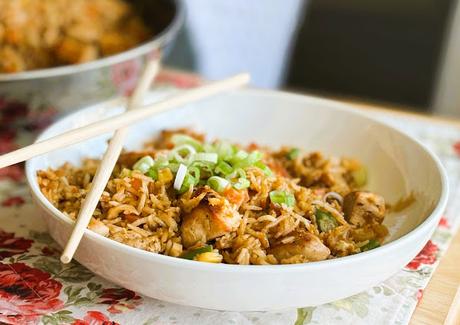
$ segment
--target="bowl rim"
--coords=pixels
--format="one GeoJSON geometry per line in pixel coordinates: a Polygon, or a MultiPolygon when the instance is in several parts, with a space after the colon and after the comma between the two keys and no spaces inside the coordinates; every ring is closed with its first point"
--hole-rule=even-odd
{"type": "MultiPolygon", "coordinates": [[[[267,89],[248,88],[238,90],[234,93],[249,96],[257,95],[287,98],[308,101],[309,105],[315,104],[326,105],[334,110],[346,112],[389,129],[422,149],[434,163],[441,183],[441,193],[431,213],[416,227],[402,236],[373,250],[334,259],[298,264],[272,265],[243,265],[204,263],[183,259],[146,251],[113,240],[86,229],[84,233],[90,240],[98,241],[104,246],[109,246],[113,249],[136,255],[140,258],[149,259],[154,262],[177,267],[200,270],[226,272],[277,272],[281,271],[288,272],[304,271],[344,265],[350,263],[361,262],[371,257],[377,257],[389,250],[395,250],[400,246],[411,242],[414,237],[419,233],[434,231],[433,223],[437,224],[447,204],[449,193],[448,177],[438,157],[420,141],[401,131],[383,122],[372,118],[361,112],[355,110],[351,104],[323,98],[286,92],[267,89]]],[[[71,225],[75,222],[67,217],[49,202],[39,189],[35,174],[32,169],[33,159],[26,162],[26,176],[28,185],[35,202],[45,209],[47,213],[59,221],[71,225]]],[[[58,124],[74,118],[84,112],[113,102],[108,101],[85,107],[55,122],[49,126],[37,137],[36,141],[39,141],[46,136],[48,132],[58,124]]]]}
{"type": "Polygon", "coordinates": [[[69,64],[61,66],[26,71],[14,73],[0,73],[0,82],[9,82],[23,80],[30,80],[63,76],[115,65],[141,56],[171,41],[179,31],[185,19],[185,7],[181,0],[172,0],[171,2],[174,6],[174,16],[169,24],[162,31],[155,35],[149,40],[140,44],[140,45],[119,53],[84,63],[74,64],[69,64]]]}

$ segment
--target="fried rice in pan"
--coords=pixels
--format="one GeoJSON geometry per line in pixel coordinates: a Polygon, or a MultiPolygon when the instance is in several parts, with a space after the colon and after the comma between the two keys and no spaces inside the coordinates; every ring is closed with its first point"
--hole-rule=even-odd
{"type": "MultiPolygon", "coordinates": [[[[327,157],[318,152],[307,153],[297,148],[286,147],[276,150],[255,145],[243,146],[220,140],[206,142],[204,136],[185,129],[164,131],[140,152],[124,152],[120,157],[89,225],[89,229],[118,242],[151,252],[204,262],[255,265],[304,263],[341,257],[373,249],[381,245],[389,230],[382,224],[385,216],[385,202],[383,196],[360,189],[367,183],[367,173],[365,167],[355,159],[327,157]]],[[[54,206],[74,220],[78,214],[81,203],[89,189],[99,161],[94,159],[85,159],[80,167],[67,163],[56,169],[40,170],[37,175],[41,191],[54,206]]]]}

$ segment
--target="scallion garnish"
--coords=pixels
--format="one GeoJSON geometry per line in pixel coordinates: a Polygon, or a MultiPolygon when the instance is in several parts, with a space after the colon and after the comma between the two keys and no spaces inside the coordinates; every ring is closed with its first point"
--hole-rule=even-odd
{"type": "Polygon", "coordinates": [[[247,152],[243,150],[238,150],[240,151],[237,151],[234,157],[238,160],[242,160],[248,157],[248,153],[247,152]]]}
{"type": "Polygon", "coordinates": [[[254,166],[262,170],[266,176],[272,176],[273,174],[273,173],[270,168],[263,163],[261,162],[263,161],[259,161],[255,163],[254,166]]]}
{"type": "Polygon", "coordinates": [[[197,184],[200,179],[201,175],[200,169],[198,167],[194,166],[189,166],[188,169],[189,174],[191,174],[196,180],[196,182],[197,184]]]}
{"type": "Polygon", "coordinates": [[[286,155],[286,156],[289,160],[293,160],[295,159],[299,156],[300,152],[301,151],[297,148],[292,148],[286,155]]]}
{"type": "Polygon", "coordinates": [[[184,145],[184,144],[192,146],[197,151],[203,151],[203,145],[197,140],[189,136],[182,134],[174,134],[171,139],[172,143],[176,146],[184,145]]]}
{"type": "Polygon", "coordinates": [[[133,165],[133,169],[136,170],[137,170],[144,174],[154,165],[154,161],[152,157],[148,156],[145,156],[140,159],[133,165]]]}
{"type": "Polygon", "coordinates": [[[187,161],[192,155],[196,153],[196,151],[194,147],[190,145],[186,144],[184,144],[174,148],[169,154],[168,157],[170,161],[173,160],[179,163],[183,163],[187,161]]]}
{"type": "Polygon", "coordinates": [[[181,258],[192,260],[198,255],[204,253],[208,252],[212,252],[213,248],[211,245],[204,245],[202,247],[190,250],[180,255],[180,259],[181,258]]]}
{"type": "Polygon", "coordinates": [[[241,190],[249,187],[250,185],[250,181],[248,179],[244,178],[239,178],[237,182],[233,184],[233,187],[238,190],[241,190]]]}
{"type": "Polygon", "coordinates": [[[228,180],[229,179],[240,178],[246,178],[246,174],[244,170],[245,169],[240,168],[236,168],[230,175],[227,175],[228,180]]]}
{"type": "Polygon", "coordinates": [[[234,149],[232,145],[230,143],[226,142],[220,142],[215,145],[215,152],[218,153],[220,159],[225,160],[226,160],[232,157],[234,153],[234,149]]]}
{"type": "Polygon", "coordinates": [[[186,175],[187,175],[187,168],[185,165],[181,164],[180,164],[177,171],[173,186],[176,190],[180,191],[186,175]]]}
{"type": "Polygon", "coordinates": [[[378,247],[380,247],[380,243],[376,240],[375,239],[371,239],[367,244],[361,247],[361,250],[362,252],[374,249],[378,247]]]}
{"type": "Polygon", "coordinates": [[[367,171],[365,167],[363,166],[360,167],[360,168],[352,172],[351,173],[353,179],[355,183],[358,187],[362,187],[362,186],[366,185],[367,181],[367,171]]]}
{"type": "Polygon", "coordinates": [[[250,165],[252,165],[258,161],[260,161],[262,158],[262,153],[258,151],[254,151],[250,153],[246,159],[246,162],[250,165]]]}
{"type": "Polygon", "coordinates": [[[209,178],[207,182],[210,187],[217,192],[221,193],[222,192],[229,186],[229,181],[221,177],[217,176],[213,176],[209,178]]]}
{"type": "Polygon", "coordinates": [[[213,164],[217,163],[218,159],[218,154],[216,153],[193,153],[190,158],[190,162],[198,161],[205,162],[213,163],[213,164]]]}
{"type": "Polygon", "coordinates": [[[158,170],[166,167],[169,165],[169,161],[167,156],[163,155],[160,155],[156,157],[154,167],[155,168],[158,170]]]}
{"type": "MultiPolygon", "coordinates": [[[[257,150],[248,152],[228,142],[202,143],[191,137],[183,134],[176,134],[170,139],[175,146],[167,155],[159,153],[154,163],[150,162],[144,172],[157,181],[160,177],[160,171],[167,169],[174,178],[174,187],[180,194],[186,191],[192,186],[207,184],[215,190],[221,192],[230,185],[239,190],[250,187],[250,182],[247,178],[245,170],[250,167],[256,167],[260,169],[268,176],[272,175],[271,170],[262,162],[263,154],[257,150]]],[[[295,200],[292,194],[287,194],[284,199],[274,195],[273,202],[290,206],[294,204],[295,200]]]]}
{"type": "Polygon", "coordinates": [[[224,161],[222,161],[218,163],[215,169],[215,173],[220,174],[224,176],[226,176],[232,173],[233,169],[231,165],[224,161]]]}
{"type": "Polygon", "coordinates": [[[178,163],[173,162],[175,163],[171,163],[166,167],[168,168],[172,171],[171,172],[175,173],[178,171],[180,164],[178,163]]]}
{"type": "Polygon", "coordinates": [[[130,177],[132,173],[132,171],[126,168],[123,168],[120,174],[121,179],[122,178],[126,177],[130,177]]]}
{"type": "Polygon", "coordinates": [[[157,169],[153,167],[151,168],[147,171],[147,175],[153,179],[156,180],[158,179],[158,169],[157,169]]]}
{"type": "Polygon", "coordinates": [[[194,186],[199,182],[193,176],[187,173],[184,178],[182,185],[179,191],[181,194],[189,190],[190,187],[194,186]]]}
{"type": "Polygon", "coordinates": [[[293,194],[283,191],[280,190],[270,191],[269,195],[271,202],[275,204],[284,204],[289,207],[290,207],[294,206],[295,202],[295,198],[293,194]]]}
{"type": "Polygon", "coordinates": [[[316,222],[321,232],[326,232],[332,230],[338,226],[338,223],[334,217],[328,212],[318,209],[315,212],[316,222]]]}

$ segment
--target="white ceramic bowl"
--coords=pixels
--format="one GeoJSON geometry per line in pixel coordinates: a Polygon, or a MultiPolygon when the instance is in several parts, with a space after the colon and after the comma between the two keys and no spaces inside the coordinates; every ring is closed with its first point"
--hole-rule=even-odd
{"type": "MultiPolygon", "coordinates": [[[[87,230],[75,257],[78,261],[95,273],[115,283],[148,296],[175,303],[222,310],[272,310],[322,304],[355,294],[381,282],[397,272],[417,254],[431,236],[445,207],[448,192],[446,176],[437,158],[418,142],[397,130],[352,111],[345,104],[286,93],[256,90],[244,90],[217,97],[145,120],[132,128],[127,143],[127,148],[137,148],[161,129],[183,126],[191,126],[207,132],[210,138],[219,137],[246,143],[251,141],[274,146],[286,144],[310,150],[320,150],[328,154],[358,158],[368,167],[370,178],[368,189],[380,193],[391,203],[414,192],[416,202],[401,212],[389,214],[385,221],[391,232],[386,244],[371,251],[337,259],[296,265],[248,266],[202,263],[155,254],[118,243],[87,230]]],[[[32,193],[54,239],[63,247],[72,229],[72,222],[49,203],[41,193],[36,181],[36,171],[51,166],[56,167],[67,161],[78,164],[81,158],[88,156],[99,157],[106,145],[108,135],[30,160],[25,167],[32,193]]],[[[79,111],[54,124],[40,136],[40,140],[121,111],[99,105],[79,111]]]]}

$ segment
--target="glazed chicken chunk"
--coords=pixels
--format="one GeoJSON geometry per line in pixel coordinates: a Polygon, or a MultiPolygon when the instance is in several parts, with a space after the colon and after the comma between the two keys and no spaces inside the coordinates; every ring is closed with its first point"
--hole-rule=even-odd
{"type": "Polygon", "coordinates": [[[204,244],[208,241],[224,235],[237,229],[241,220],[241,216],[235,208],[228,201],[224,201],[224,204],[217,206],[212,206],[202,202],[189,213],[184,216],[181,227],[181,232],[183,244],[186,248],[193,246],[199,243],[204,244]]]}
{"type": "Polygon", "coordinates": [[[312,234],[308,232],[303,231],[299,231],[294,234],[295,238],[293,242],[287,243],[283,243],[281,242],[273,245],[269,251],[270,254],[272,254],[280,261],[284,259],[288,259],[297,255],[301,255],[306,261],[318,261],[327,259],[330,254],[329,248],[324,245],[319,238],[312,234]]]}
{"type": "Polygon", "coordinates": [[[376,223],[380,224],[383,220],[385,215],[385,202],[383,197],[374,193],[362,191],[356,191],[350,193],[344,197],[343,209],[346,219],[352,224],[358,226],[362,226],[366,224],[376,223]]]}

